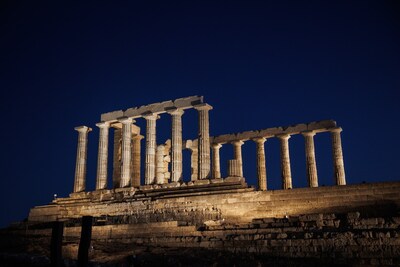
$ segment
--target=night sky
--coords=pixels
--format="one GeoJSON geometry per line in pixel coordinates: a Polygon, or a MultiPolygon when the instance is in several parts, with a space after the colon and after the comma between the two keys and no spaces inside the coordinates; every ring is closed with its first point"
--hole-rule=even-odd
{"type": "MultiPolygon", "coordinates": [[[[400,181],[399,167],[400,139],[399,107],[400,85],[400,11],[398,1],[173,1],[80,1],[85,3],[66,1],[3,1],[0,5],[1,37],[0,105],[2,122],[1,139],[1,161],[0,228],[26,218],[31,207],[49,203],[55,193],[64,198],[73,190],[77,137],[74,126],[86,125],[94,129],[89,135],[87,188],[92,191],[95,185],[98,138],[98,123],[101,113],[194,95],[203,95],[206,102],[215,107],[210,113],[210,136],[329,119],[334,119],[343,129],[342,138],[347,184],[384,181],[400,181]]],[[[326,133],[315,136],[319,181],[320,185],[333,185],[333,177],[330,135],[326,133]]],[[[294,136],[289,140],[294,187],[306,187],[304,144],[303,136],[294,136]]],[[[279,140],[271,139],[266,142],[268,182],[269,189],[280,189],[279,140]]],[[[243,146],[244,174],[249,185],[256,185],[256,146],[250,141],[243,146]]],[[[188,110],[183,117],[183,139],[196,139],[198,118],[196,110],[188,110]]],[[[157,140],[160,145],[170,136],[170,115],[163,115],[157,122],[157,140]]],[[[222,173],[226,175],[226,161],[232,158],[232,147],[225,144],[221,150],[222,173]]],[[[189,179],[189,151],[184,151],[184,181],[189,179]]],[[[137,123],[145,134],[144,119],[138,119],[137,123]]]]}

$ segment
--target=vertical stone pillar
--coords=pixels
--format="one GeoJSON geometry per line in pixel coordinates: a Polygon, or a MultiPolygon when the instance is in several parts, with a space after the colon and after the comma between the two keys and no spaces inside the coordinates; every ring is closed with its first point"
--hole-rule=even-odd
{"type": "Polygon", "coordinates": [[[240,162],[238,160],[234,159],[232,160],[228,160],[228,177],[243,177],[241,176],[240,175],[240,162]]]}
{"type": "Polygon", "coordinates": [[[163,184],[164,182],[164,159],[165,149],[164,145],[159,145],[157,146],[156,157],[156,183],[159,184],[163,184]]]}
{"type": "Polygon", "coordinates": [[[292,187],[292,183],[291,170],[290,161],[289,146],[288,141],[290,137],[291,136],[287,134],[283,134],[278,136],[276,136],[280,139],[281,147],[280,145],[281,163],[281,173],[282,179],[283,189],[291,189],[292,187]]]}
{"type": "Polygon", "coordinates": [[[301,134],[305,137],[305,142],[306,164],[306,168],[308,180],[309,187],[318,187],[318,180],[317,169],[315,153],[314,140],[313,138],[315,134],[316,133],[312,131],[308,131],[301,134]]]}
{"type": "Polygon", "coordinates": [[[219,144],[214,143],[213,145],[212,143],[212,157],[213,161],[212,168],[212,174],[213,172],[212,178],[216,179],[217,178],[221,178],[220,161],[220,152],[219,154],[220,149],[222,146],[223,145],[219,144]]]}
{"type": "Polygon", "coordinates": [[[97,171],[96,186],[96,190],[106,189],[107,187],[107,182],[108,148],[108,144],[109,130],[110,124],[107,122],[100,122],[102,123],[97,123],[96,125],[100,130],[99,139],[98,154],[97,171]]]}
{"type": "Polygon", "coordinates": [[[88,134],[92,129],[86,126],[81,126],[73,128],[79,133],[78,138],[77,154],[76,163],[75,173],[74,186],[74,192],[80,192],[85,191],[86,181],[87,159],[87,154],[88,134]]]}
{"type": "Polygon", "coordinates": [[[199,164],[198,171],[199,172],[198,179],[206,179],[210,177],[211,164],[210,163],[210,151],[209,128],[209,111],[213,107],[209,105],[205,103],[194,106],[199,113],[199,123],[198,146],[199,152],[198,160],[199,164]]]}
{"type": "Polygon", "coordinates": [[[198,159],[198,146],[196,143],[196,146],[194,146],[190,149],[191,153],[191,181],[199,180],[198,179],[198,159]]]}
{"type": "Polygon", "coordinates": [[[341,138],[340,134],[342,130],[343,129],[339,127],[332,130],[331,131],[331,135],[332,147],[333,155],[334,175],[335,181],[337,185],[346,185],[346,183],[344,165],[342,147],[341,142],[341,138]]]}
{"type": "Polygon", "coordinates": [[[134,135],[132,138],[132,166],[131,175],[132,179],[131,183],[133,187],[140,187],[141,170],[140,171],[141,165],[141,141],[144,137],[140,135],[134,135]]]}
{"type": "Polygon", "coordinates": [[[182,180],[182,116],[185,112],[181,109],[176,109],[168,112],[172,117],[172,130],[171,147],[172,151],[171,155],[172,161],[171,167],[172,175],[171,182],[177,182],[182,180]]]}
{"type": "Polygon", "coordinates": [[[143,117],[146,119],[146,147],[145,170],[145,185],[154,184],[155,180],[156,155],[156,120],[160,117],[156,114],[150,114],[143,117]]]}
{"type": "Polygon", "coordinates": [[[118,119],[120,120],[118,121],[122,123],[122,141],[121,164],[121,175],[120,186],[121,188],[130,186],[130,182],[131,162],[131,148],[132,126],[132,122],[133,122],[132,118],[129,118],[125,117],[123,118],[118,119]]]}
{"type": "Polygon", "coordinates": [[[256,142],[257,148],[257,164],[258,184],[259,190],[263,191],[267,190],[267,181],[266,164],[265,151],[264,144],[267,138],[261,137],[260,138],[256,138],[252,140],[256,142]]]}
{"type": "Polygon", "coordinates": [[[239,168],[239,176],[242,177],[243,177],[243,167],[242,154],[242,150],[241,148],[244,143],[243,141],[239,140],[240,141],[236,141],[232,142],[232,144],[234,148],[234,159],[238,160],[239,168]]]}
{"type": "Polygon", "coordinates": [[[117,188],[120,186],[121,172],[121,166],[122,138],[122,130],[119,128],[114,128],[114,137],[113,158],[113,178],[112,176],[113,184],[113,188],[117,188]]]}

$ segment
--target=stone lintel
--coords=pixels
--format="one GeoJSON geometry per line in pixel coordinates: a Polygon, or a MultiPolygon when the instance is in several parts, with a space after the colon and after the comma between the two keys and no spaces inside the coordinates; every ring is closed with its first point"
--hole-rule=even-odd
{"type": "Polygon", "coordinates": [[[229,183],[232,182],[236,183],[241,182],[245,182],[245,178],[243,177],[227,177],[223,179],[225,183],[229,183]]]}
{"type": "Polygon", "coordinates": [[[101,114],[101,121],[116,121],[119,117],[123,117],[123,116],[136,118],[138,117],[142,117],[143,114],[150,113],[155,113],[159,114],[167,112],[168,109],[176,108],[179,109],[188,109],[192,108],[196,105],[203,103],[203,96],[192,96],[188,97],[172,100],[136,107],[130,108],[124,111],[120,110],[101,114]]]}
{"type": "Polygon", "coordinates": [[[269,138],[284,134],[288,134],[293,135],[308,131],[312,131],[316,133],[323,132],[328,132],[333,130],[337,127],[335,121],[331,120],[325,120],[304,124],[300,124],[282,127],[277,127],[262,129],[263,130],[248,131],[232,134],[228,134],[216,136],[212,138],[210,136],[210,141],[213,143],[218,143],[223,144],[241,140],[243,141],[256,138],[262,137],[269,138]]]}

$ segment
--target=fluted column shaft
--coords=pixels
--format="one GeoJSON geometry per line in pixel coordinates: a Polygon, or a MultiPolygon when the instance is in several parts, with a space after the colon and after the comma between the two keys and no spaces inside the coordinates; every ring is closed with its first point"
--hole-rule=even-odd
{"type": "Polygon", "coordinates": [[[210,150],[209,127],[209,111],[213,108],[207,104],[201,104],[194,107],[199,111],[199,135],[198,139],[199,151],[199,156],[198,160],[199,162],[199,166],[198,170],[199,172],[198,179],[206,179],[210,177],[211,164],[210,163],[210,150]]]}
{"type": "Polygon", "coordinates": [[[232,144],[234,148],[234,159],[238,160],[239,168],[238,170],[239,172],[240,177],[243,177],[243,169],[242,152],[242,148],[241,148],[244,143],[243,141],[239,140],[240,141],[236,141],[232,142],[232,144]]]}
{"type": "Polygon", "coordinates": [[[182,116],[184,111],[180,109],[177,109],[169,112],[172,117],[172,127],[171,150],[172,150],[171,157],[172,161],[171,168],[172,173],[171,182],[177,182],[182,180],[182,116]]]}
{"type": "Polygon", "coordinates": [[[121,172],[121,155],[122,133],[122,129],[118,128],[114,128],[114,141],[113,162],[113,175],[112,179],[113,183],[113,188],[117,188],[120,186],[121,172]]]}
{"type": "Polygon", "coordinates": [[[223,146],[220,144],[213,144],[212,147],[213,151],[212,152],[212,160],[213,158],[212,171],[213,175],[212,175],[214,179],[217,178],[221,178],[220,161],[220,152],[219,154],[220,148],[223,146]]]}
{"type": "Polygon", "coordinates": [[[77,153],[75,173],[74,186],[74,192],[78,192],[85,191],[86,181],[87,159],[87,154],[88,134],[92,129],[86,126],[79,126],[81,127],[76,127],[75,130],[79,132],[78,139],[77,153]]]}
{"type": "Polygon", "coordinates": [[[289,146],[288,141],[291,135],[285,134],[277,136],[280,140],[280,145],[281,165],[281,172],[283,189],[291,189],[292,187],[292,181],[291,170],[290,161],[289,146]]]}
{"type": "Polygon", "coordinates": [[[191,181],[198,180],[198,149],[197,147],[195,148],[190,149],[191,153],[191,181]]]}
{"type": "Polygon", "coordinates": [[[337,185],[346,185],[346,183],[344,165],[342,147],[340,134],[342,130],[343,129],[339,127],[331,131],[331,135],[332,147],[333,155],[334,175],[335,181],[337,185]]]}
{"type": "Polygon", "coordinates": [[[256,142],[257,148],[257,164],[258,184],[259,190],[263,190],[263,191],[267,190],[267,181],[266,164],[265,151],[264,144],[266,140],[266,138],[257,138],[252,140],[256,142]]]}
{"type": "Polygon", "coordinates": [[[146,146],[145,169],[145,184],[147,185],[156,183],[155,182],[155,174],[156,160],[156,121],[159,117],[159,116],[155,114],[150,114],[152,115],[148,115],[144,116],[146,120],[146,146]]]}
{"type": "Polygon", "coordinates": [[[131,148],[132,126],[132,122],[133,122],[132,118],[123,118],[119,120],[122,124],[122,141],[121,164],[121,175],[120,186],[121,188],[125,187],[130,186],[130,182],[131,160],[131,148]]]}
{"type": "Polygon", "coordinates": [[[306,169],[307,173],[309,187],[318,187],[318,179],[317,170],[316,159],[315,154],[314,139],[315,132],[309,131],[307,132],[303,132],[302,135],[304,136],[305,140],[306,165],[306,169]]]}
{"type": "Polygon", "coordinates": [[[134,187],[138,187],[140,186],[141,170],[140,171],[141,165],[141,139],[144,137],[140,135],[136,135],[132,137],[132,186],[134,187]]]}
{"type": "Polygon", "coordinates": [[[165,146],[163,145],[159,145],[157,146],[156,155],[156,183],[159,184],[163,184],[164,182],[164,160],[165,146]]]}
{"type": "Polygon", "coordinates": [[[97,123],[96,126],[100,128],[99,139],[98,154],[97,171],[96,186],[96,190],[105,189],[107,188],[107,182],[108,148],[109,130],[110,124],[107,122],[100,122],[102,123],[97,123]]]}

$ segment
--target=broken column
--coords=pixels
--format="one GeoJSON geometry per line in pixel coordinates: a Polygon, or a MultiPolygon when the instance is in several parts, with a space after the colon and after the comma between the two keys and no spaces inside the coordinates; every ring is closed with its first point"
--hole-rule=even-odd
{"type": "Polygon", "coordinates": [[[175,109],[168,112],[172,117],[172,156],[171,154],[172,160],[171,169],[172,173],[172,177],[171,182],[178,182],[182,180],[182,116],[184,112],[182,109],[175,109]]]}
{"type": "Polygon", "coordinates": [[[77,153],[75,173],[74,186],[74,192],[80,192],[85,191],[86,181],[87,158],[87,151],[88,137],[87,139],[88,134],[92,129],[86,126],[81,126],[73,128],[79,133],[78,136],[78,140],[77,153]]]}
{"type": "Polygon", "coordinates": [[[267,183],[266,164],[265,153],[264,144],[267,138],[261,137],[260,138],[256,138],[252,140],[256,142],[257,148],[257,164],[258,184],[259,190],[267,190],[267,183]]]}
{"type": "Polygon", "coordinates": [[[131,174],[132,178],[131,179],[131,183],[133,187],[140,187],[141,169],[140,171],[141,165],[141,141],[143,138],[143,136],[137,134],[132,137],[132,167],[131,174]]]}
{"type": "Polygon", "coordinates": [[[132,118],[129,118],[125,117],[123,118],[118,119],[120,120],[118,121],[122,123],[122,141],[121,164],[121,175],[120,186],[121,188],[125,187],[130,186],[130,182],[131,160],[131,148],[132,126],[132,122],[133,122],[132,118]]]}
{"type": "Polygon", "coordinates": [[[219,178],[221,178],[220,163],[220,153],[219,155],[220,148],[223,146],[220,144],[214,144],[216,143],[212,144],[212,155],[213,160],[212,169],[213,175],[212,175],[214,179],[219,178]]]}
{"type": "Polygon", "coordinates": [[[158,184],[162,184],[165,182],[164,177],[164,159],[165,149],[164,145],[159,145],[157,146],[156,155],[156,183],[158,184]]]}
{"type": "Polygon", "coordinates": [[[302,133],[305,139],[306,162],[306,168],[308,180],[309,187],[318,187],[318,180],[317,169],[315,153],[314,140],[313,138],[315,134],[316,133],[312,131],[308,131],[302,133]]]}
{"type": "Polygon", "coordinates": [[[289,133],[276,136],[280,139],[280,145],[281,165],[281,172],[283,189],[291,189],[292,187],[292,183],[291,170],[290,161],[289,146],[288,141],[290,137],[289,133]]]}
{"type": "Polygon", "coordinates": [[[114,127],[114,144],[113,149],[114,147],[113,154],[113,174],[112,178],[113,184],[113,188],[117,188],[120,186],[121,170],[121,154],[122,134],[122,129],[115,126],[114,127]]]}
{"type": "Polygon", "coordinates": [[[338,127],[332,130],[331,131],[331,135],[332,147],[333,157],[334,173],[335,183],[338,185],[346,185],[346,183],[344,165],[342,147],[341,142],[341,138],[340,134],[342,130],[342,128],[338,127]]]}
{"type": "Polygon", "coordinates": [[[238,160],[234,159],[232,160],[228,160],[228,177],[243,177],[240,174],[240,162],[238,160]]]}
{"type": "Polygon", "coordinates": [[[210,150],[209,127],[209,111],[213,107],[205,103],[204,103],[195,106],[195,108],[199,113],[199,131],[198,135],[199,149],[198,154],[199,152],[199,167],[198,171],[199,171],[198,179],[206,179],[210,177],[210,150]]]}
{"type": "Polygon", "coordinates": [[[156,154],[156,121],[160,117],[156,114],[152,113],[144,116],[146,120],[146,147],[145,170],[145,185],[154,184],[155,180],[156,154]]]}
{"type": "Polygon", "coordinates": [[[238,160],[239,168],[239,176],[242,177],[243,177],[243,167],[242,154],[242,150],[241,148],[244,143],[242,140],[237,140],[239,141],[233,141],[232,144],[234,148],[234,159],[238,160]]]}
{"type": "Polygon", "coordinates": [[[97,171],[96,186],[96,190],[106,189],[107,187],[107,182],[108,148],[108,144],[109,130],[110,124],[107,122],[100,122],[102,123],[97,123],[96,125],[100,130],[99,139],[98,154],[97,171]]]}

